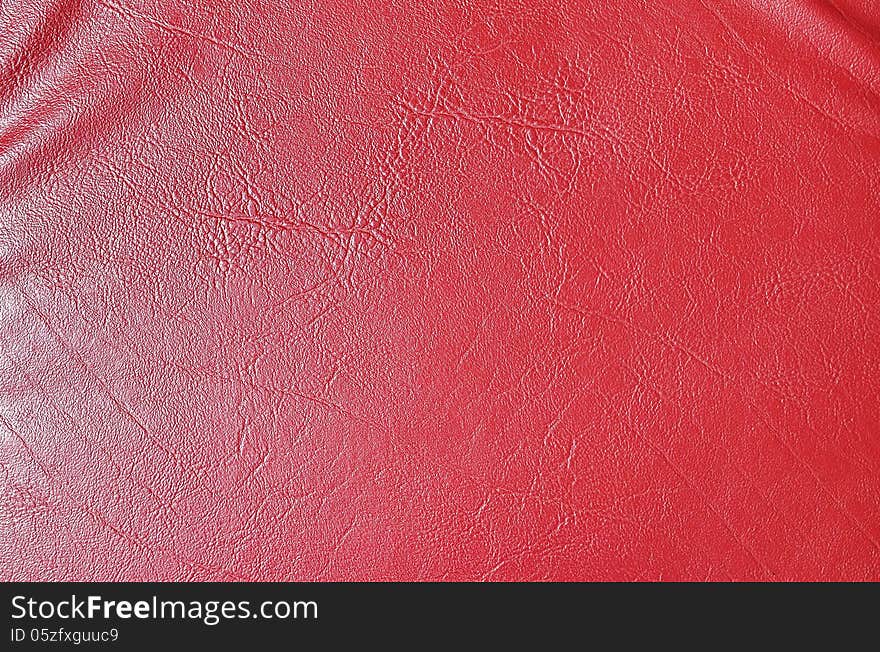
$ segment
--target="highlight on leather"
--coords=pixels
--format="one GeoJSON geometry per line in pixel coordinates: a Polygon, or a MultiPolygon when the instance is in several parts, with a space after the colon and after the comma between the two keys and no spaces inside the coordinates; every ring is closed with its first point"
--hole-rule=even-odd
{"type": "Polygon", "coordinates": [[[264,0],[3,0],[0,14],[0,580],[878,580],[880,571],[880,6],[869,0],[636,0],[287,3],[264,0]]]}

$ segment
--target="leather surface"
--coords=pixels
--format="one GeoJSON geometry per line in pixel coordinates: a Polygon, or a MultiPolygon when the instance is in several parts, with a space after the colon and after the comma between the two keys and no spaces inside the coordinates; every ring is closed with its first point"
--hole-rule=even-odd
{"type": "Polygon", "coordinates": [[[880,10],[872,0],[476,1],[418,3],[137,0],[1,0],[0,22],[0,578],[38,580],[430,579],[503,580],[878,580],[880,575],[880,10]]]}

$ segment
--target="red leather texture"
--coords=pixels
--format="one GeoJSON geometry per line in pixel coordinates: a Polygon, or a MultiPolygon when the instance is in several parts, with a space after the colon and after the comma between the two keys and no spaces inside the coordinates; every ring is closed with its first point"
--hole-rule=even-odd
{"type": "Polygon", "coordinates": [[[0,578],[7,580],[878,580],[880,572],[880,6],[872,0],[476,1],[418,3],[136,0],[1,0],[0,25],[0,578]]]}

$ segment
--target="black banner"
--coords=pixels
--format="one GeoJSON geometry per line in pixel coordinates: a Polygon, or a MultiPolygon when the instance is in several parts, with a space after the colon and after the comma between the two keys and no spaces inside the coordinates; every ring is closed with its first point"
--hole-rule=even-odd
{"type": "Polygon", "coordinates": [[[646,635],[656,642],[699,642],[702,635],[714,637],[704,643],[767,641],[773,631],[789,644],[793,635],[808,633],[813,636],[819,624],[838,623],[833,640],[873,626],[877,605],[876,585],[825,586],[811,585],[537,584],[359,584],[109,583],[3,584],[8,649],[148,649],[219,645],[221,649],[252,645],[291,649],[308,644],[326,648],[356,642],[393,645],[394,649],[484,644],[494,648],[503,643],[546,650],[548,646],[567,648],[572,640],[582,640],[587,648],[611,636],[617,646],[644,642],[646,635]]]}

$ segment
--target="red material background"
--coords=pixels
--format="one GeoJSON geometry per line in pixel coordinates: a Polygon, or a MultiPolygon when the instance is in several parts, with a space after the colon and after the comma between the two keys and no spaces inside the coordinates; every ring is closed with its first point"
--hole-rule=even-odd
{"type": "Polygon", "coordinates": [[[880,579],[880,12],[871,0],[515,2],[185,2],[181,0],[1,0],[0,22],[0,578],[40,580],[367,579],[880,579]]]}

